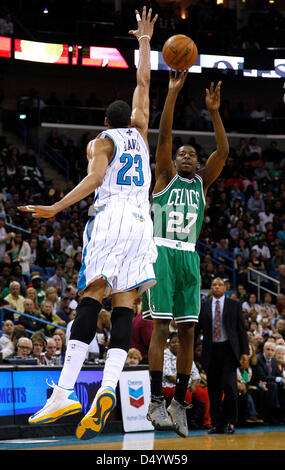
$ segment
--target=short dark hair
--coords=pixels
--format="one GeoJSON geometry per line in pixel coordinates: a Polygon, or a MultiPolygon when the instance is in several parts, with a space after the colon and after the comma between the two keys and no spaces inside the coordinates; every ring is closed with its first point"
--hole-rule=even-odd
{"type": "Polygon", "coordinates": [[[120,100],[116,100],[108,106],[107,111],[106,109],[106,114],[108,121],[109,126],[113,128],[116,128],[129,127],[130,123],[131,113],[131,109],[127,102],[120,100]]]}

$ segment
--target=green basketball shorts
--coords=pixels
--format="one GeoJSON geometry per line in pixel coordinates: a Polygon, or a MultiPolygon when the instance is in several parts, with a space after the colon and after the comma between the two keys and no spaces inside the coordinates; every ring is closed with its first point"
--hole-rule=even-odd
{"type": "Polygon", "coordinates": [[[191,322],[198,322],[198,318],[200,310],[200,259],[198,253],[194,251],[186,251],[165,246],[157,246],[158,256],[154,265],[154,269],[157,282],[153,287],[143,294],[142,302],[143,316],[145,318],[172,320],[174,318],[176,323],[191,322]]]}

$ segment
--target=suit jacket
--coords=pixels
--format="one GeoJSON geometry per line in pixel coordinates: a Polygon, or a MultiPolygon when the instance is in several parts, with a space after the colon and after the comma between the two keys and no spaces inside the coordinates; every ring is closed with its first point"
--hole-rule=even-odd
{"type": "Polygon", "coordinates": [[[276,377],[280,377],[281,375],[278,368],[278,361],[274,358],[271,359],[271,373],[269,376],[266,360],[263,353],[258,353],[260,354],[257,354],[258,361],[256,365],[252,366],[253,374],[253,379],[252,381],[254,385],[258,384],[260,380],[266,382],[275,382],[276,377]]]}
{"type": "MultiPolygon", "coordinates": [[[[242,310],[240,302],[225,296],[223,311],[223,325],[227,334],[229,343],[236,360],[236,367],[240,366],[240,356],[243,354],[249,354],[248,338],[246,332],[242,310]]],[[[205,371],[209,370],[212,354],[212,348],[213,344],[212,339],[212,298],[201,303],[201,308],[198,321],[195,328],[195,343],[201,330],[203,331],[202,350],[202,365],[205,371]]]]}

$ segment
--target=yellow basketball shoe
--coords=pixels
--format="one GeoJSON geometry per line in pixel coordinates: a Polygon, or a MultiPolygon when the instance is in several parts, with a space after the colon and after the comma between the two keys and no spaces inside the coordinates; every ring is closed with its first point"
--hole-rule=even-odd
{"type": "Polygon", "coordinates": [[[80,439],[85,440],[91,439],[95,437],[100,434],[104,427],[106,421],[110,413],[114,408],[116,404],[116,398],[115,391],[112,387],[108,387],[102,390],[99,389],[97,393],[89,411],[81,421],[78,426],[76,430],[76,437],[80,439]]]}
{"type": "Polygon", "coordinates": [[[64,389],[52,383],[50,386],[54,389],[52,395],[47,401],[44,407],[34,414],[28,420],[30,424],[41,424],[54,422],[62,417],[78,413],[83,409],[73,389],[64,389]]]}

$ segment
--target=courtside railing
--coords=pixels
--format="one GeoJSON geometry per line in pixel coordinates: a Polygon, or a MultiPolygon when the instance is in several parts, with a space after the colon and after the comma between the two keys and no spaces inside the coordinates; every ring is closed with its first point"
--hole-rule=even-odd
{"type": "MultiPolygon", "coordinates": [[[[64,327],[60,325],[49,322],[39,317],[33,316],[26,313],[20,312],[9,307],[2,307],[1,311],[0,312],[0,327],[1,331],[4,323],[5,311],[12,312],[16,314],[17,315],[23,316],[30,319],[34,320],[38,323],[41,323],[45,325],[50,325],[55,327],[56,328],[60,328],[66,331],[66,327],[64,327]]],[[[27,332],[32,334],[36,332],[25,328],[27,332]]],[[[16,325],[17,324],[17,320],[15,320],[16,325]]]]}
{"type": "Polygon", "coordinates": [[[276,296],[280,295],[280,281],[276,280],[276,279],[265,274],[252,268],[248,267],[247,269],[248,277],[248,283],[253,285],[258,288],[257,289],[257,299],[259,303],[261,299],[261,291],[264,291],[276,296]],[[274,291],[270,288],[272,284],[276,284],[276,291],[274,291]]]}

